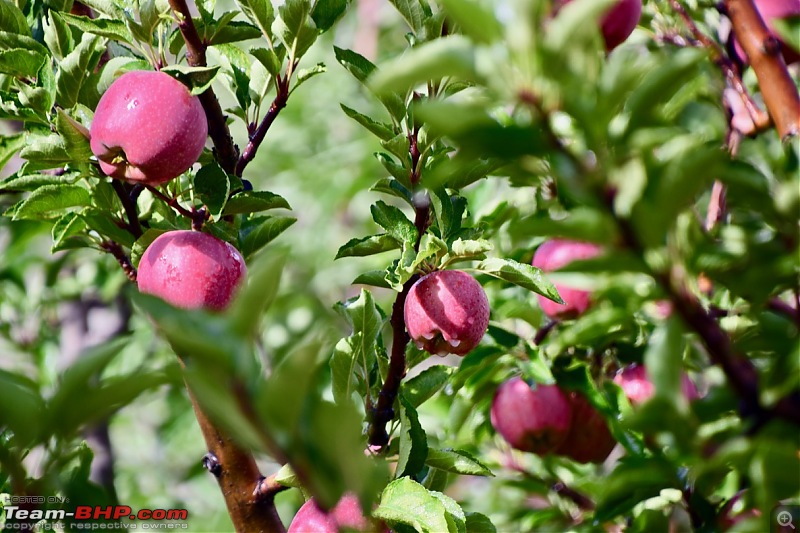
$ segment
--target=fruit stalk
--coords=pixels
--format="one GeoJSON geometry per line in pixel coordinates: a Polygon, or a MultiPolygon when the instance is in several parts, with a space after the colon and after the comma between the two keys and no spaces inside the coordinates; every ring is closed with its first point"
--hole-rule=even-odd
{"type": "MultiPolygon", "coordinates": [[[[198,96],[208,121],[208,131],[215,148],[215,156],[221,167],[228,173],[234,173],[239,154],[232,138],[221,107],[211,87],[198,96]]],[[[187,51],[186,55],[188,63],[192,66],[207,67],[205,50],[206,46],[201,39],[192,20],[191,13],[185,0],[168,0],[172,10],[178,14],[178,26],[186,44],[187,51]]]]}
{"type": "Polygon", "coordinates": [[[781,55],[779,42],[772,36],[752,0],[725,0],[725,5],[732,23],[735,35],[744,50],[757,77],[766,106],[781,139],[785,140],[791,136],[800,134],[800,96],[787,70],[786,65],[781,55]]]}

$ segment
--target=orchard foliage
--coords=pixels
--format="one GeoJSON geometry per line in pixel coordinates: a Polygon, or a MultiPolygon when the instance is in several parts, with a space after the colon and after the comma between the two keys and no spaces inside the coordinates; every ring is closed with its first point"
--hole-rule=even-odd
{"type": "MultiPolygon", "coordinates": [[[[79,505],[115,503],[114,490],[89,478],[93,454],[82,433],[160,386],[177,396],[185,380],[211,453],[203,464],[218,477],[233,525],[238,531],[282,531],[275,504],[288,525],[302,495],[314,498],[314,512],[333,508],[346,492],[357,497],[365,514],[397,531],[444,532],[629,529],[714,531],[733,522],[732,507],[746,512],[737,527],[765,532],[774,506],[800,499],[800,353],[797,338],[800,325],[800,151],[796,134],[778,114],[796,113],[797,69],[782,97],[767,95],[759,59],[752,62],[758,76],[724,54],[734,48],[724,14],[705,1],[647,0],[638,28],[627,41],[608,53],[600,30],[612,0],[571,0],[557,11],[545,0],[391,0],[393,43],[377,62],[332,40],[337,21],[356,11],[346,0],[288,0],[277,8],[268,0],[198,0],[191,11],[183,0],[0,1],[0,118],[14,121],[19,131],[0,137],[0,163],[18,155],[25,163],[0,183],[0,235],[6,239],[0,261],[0,336],[12,355],[0,361],[0,493],[65,496],[79,505]],[[184,84],[205,109],[210,139],[194,167],[162,185],[129,182],[105,176],[89,144],[94,113],[102,95],[120,75],[157,69],[184,84]],[[123,329],[58,372],[50,367],[56,331],[46,327],[24,343],[11,326],[35,312],[28,304],[26,271],[38,262],[25,248],[42,226],[49,228],[52,256],[43,261],[49,298],[45,310],[89,290],[133,307],[140,328],[154,328],[181,360],[141,360],[149,337],[123,329]],[[247,280],[226,310],[180,309],[131,284],[145,251],[160,235],[177,230],[202,231],[236,248],[247,262],[247,280]],[[313,194],[290,206],[280,174],[262,176],[256,156],[284,138],[314,145],[323,122],[299,120],[292,102],[335,101],[366,137],[351,165],[369,170],[343,186],[302,158],[292,162],[312,176],[313,194]],[[403,308],[417,281],[440,270],[457,270],[477,281],[489,299],[488,328],[477,346],[456,360],[439,359],[409,341],[465,325],[430,326],[417,336],[403,308]],[[523,422],[492,424],[498,388],[531,385],[561,392],[571,421],[550,414],[559,440],[551,446],[518,445],[523,422]],[[348,225],[332,251],[303,225],[304,218],[335,211],[326,201],[334,189],[372,219],[348,225]],[[264,348],[294,297],[313,299],[314,322],[280,349],[264,348]],[[722,97],[735,84],[769,110],[777,129],[754,110],[752,132],[733,129],[730,114],[740,107],[722,97]],[[532,259],[545,242],[582,242],[592,252],[547,268],[532,259]],[[654,391],[640,403],[614,381],[619,368],[644,364],[654,391]],[[609,434],[619,443],[608,459],[598,466],[588,436],[609,434]],[[332,69],[346,71],[358,92],[322,85],[332,69]],[[252,456],[272,459],[281,468],[262,480],[252,456]],[[568,294],[586,297],[573,312],[558,315],[568,294]],[[684,393],[686,376],[698,385],[699,398],[684,393]],[[36,470],[25,459],[33,449],[44,459],[36,470]],[[358,269],[344,284],[330,273],[358,269]],[[285,119],[294,129],[266,133],[285,119]]],[[[788,19],[773,24],[788,46],[798,46],[797,22],[788,19]]],[[[464,310],[448,304],[438,321],[466,320],[464,310]]],[[[330,159],[340,149],[338,136],[319,144],[330,159]]],[[[776,51],[768,60],[787,73],[776,51]]]]}

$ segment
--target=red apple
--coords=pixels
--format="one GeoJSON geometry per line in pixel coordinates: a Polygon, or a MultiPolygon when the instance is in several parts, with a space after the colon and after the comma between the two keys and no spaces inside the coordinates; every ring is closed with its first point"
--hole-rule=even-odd
{"type": "MultiPolygon", "coordinates": [[[[601,31],[604,38],[607,50],[610,51],[617,47],[629,37],[640,20],[642,11],[642,0],[620,0],[611,7],[604,16],[601,22],[601,31]]],[[[556,7],[559,8],[572,0],[557,0],[556,7]]]]}
{"type": "Polygon", "coordinates": [[[600,412],[595,409],[584,396],[576,392],[569,392],[568,397],[572,410],[572,420],[570,430],[565,440],[556,450],[556,454],[568,457],[580,463],[601,463],[606,460],[615,446],[616,441],[610,431],[607,422],[600,412]]]}
{"type": "Polygon", "coordinates": [[[536,385],[533,389],[521,377],[515,377],[502,384],[495,393],[490,413],[491,423],[495,429],[513,448],[542,455],[555,451],[564,441],[569,433],[573,412],[567,396],[555,385],[536,385]]]}
{"type": "Polygon", "coordinates": [[[419,347],[433,354],[451,354],[464,355],[471,351],[481,340],[488,327],[489,317],[489,304],[488,299],[480,284],[466,272],[456,270],[435,271],[419,279],[412,287],[407,296],[404,307],[404,319],[409,336],[416,342],[419,347]]]}
{"type": "MultiPolygon", "coordinates": [[[[632,405],[637,405],[645,402],[651,398],[655,392],[654,386],[647,375],[646,368],[642,365],[634,364],[620,370],[614,378],[614,382],[622,388],[626,396],[632,405]]],[[[686,373],[682,373],[682,391],[684,396],[689,402],[699,398],[699,394],[696,387],[686,373]]]]}
{"type": "MultiPolygon", "coordinates": [[[[583,242],[557,239],[544,242],[534,254],[532,265],[546,272],[557,270],[576,260],[583,260],[592,258],[601,254],[601,248],[594,244],[583,242]]],[[[579,289],[571,288],[562,284],[554,284],[565,304],[559,304],[541,295],[537,295],[541,307],[544,313],[552,318],[573,318],[580,315],[586,311],[590,304],[590,292],[579,289]]]]}
{"type": "Polygon", "coordinates": [[[112,177],[152,185],[167,182],[189,169],[197,160],[202,152],[208,133],[207,119],[198,97],[192,95],[186,86],[165,73],[150,71],[132,71],[122,75],[111,84],[99,101],[90,130],[90,144],[103,172],[112,177]]]}
{"type": "Polygon", "coordinates": [[[338,533],[341,527],[359,531],[370,530],[370,523],[363,514],[357,497],[351,494],[345,494],[334,508],[327,512],[320,508],[314,499],[310,499],[298,510],[289,527],[287,533],[338,533]]]}
{"type": "Polygon", "coordinates": [[[138,268],[137,283],[141,292],[158,296],[177,307],[190,309],[201,308],[221,310],[226,307],[246,274],[246,265],[239,251],[230,244],[210,235],[197,231],[181,230],[164,233],[153,241],[142,256],[138,268]]]}
{"type": "MultiPolygon", "coordinates": [[[[774,21],[786,18],[795,17],[800,17],[800,0],[754,0],[755,5],[770,32],[777,38],[778,34],[775,30],[774,21]]],[[[800,61],[800,51],[792,48],[786,43],[781,40],[781,49],[784,59],[787,64],[800,61]]],[[[738,41],[734,40],[734,44],[736,52],[743,61],[747,63],[747,56],[738,41]]]]}

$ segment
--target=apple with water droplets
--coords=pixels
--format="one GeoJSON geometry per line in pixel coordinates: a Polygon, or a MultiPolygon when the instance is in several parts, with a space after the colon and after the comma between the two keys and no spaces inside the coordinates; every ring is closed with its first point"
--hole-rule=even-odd
{"type": "Polygon", "coordinates": [[[417,280],[409,291],[404,304],[404,319],[409,336],[421,348],[432,354],[444,355],[449,354],[465,355],[478,345],[487,330],[490,312],[488,299],[481,285],[470,274],[457,270],[434,271],[417,280]]]}

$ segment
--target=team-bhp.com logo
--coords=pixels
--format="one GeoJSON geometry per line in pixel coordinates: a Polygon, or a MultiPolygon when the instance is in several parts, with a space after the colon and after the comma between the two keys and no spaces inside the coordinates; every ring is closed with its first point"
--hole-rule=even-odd
{"type": "Polygon", "coordinates": [[[0,494],[0,502],[3,511],[0,515],[0,530],[15,530],[32,531],[35,526],[39,530],[61,530],[68,521],[73,529],[99,530],[112,529],[188,529],[186,522],[189,512],[185,509],[141,509],[135,512],[131,507],[122,505],[110,506],[85,506],[80,505],[69,511],[63,508],[44,508],[54,505],[62,507],[69,501],[63,498],[47,498],[36,496],[14,496],[7,494],[0,494]]]}

